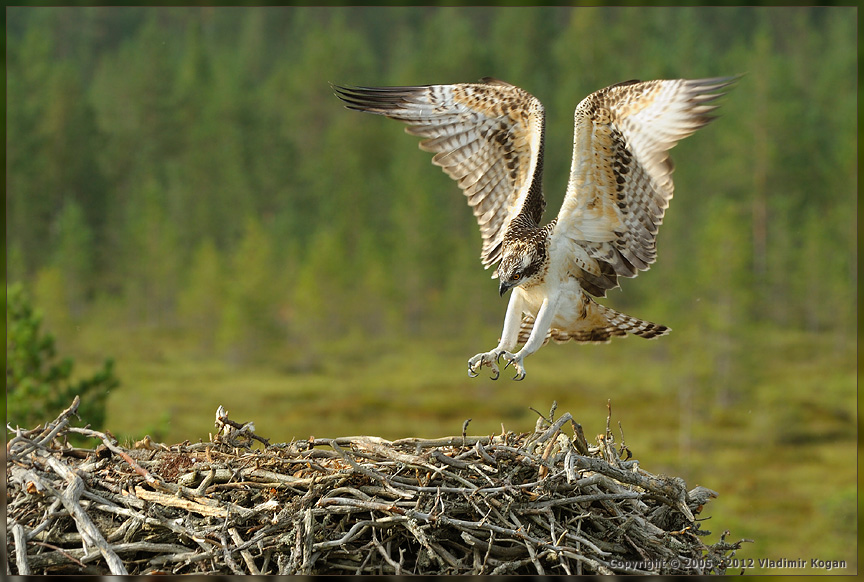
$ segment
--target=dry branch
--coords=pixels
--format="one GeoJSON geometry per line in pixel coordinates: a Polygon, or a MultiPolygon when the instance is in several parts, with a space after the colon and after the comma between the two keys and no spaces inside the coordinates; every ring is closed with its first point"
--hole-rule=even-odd
{"type": "Polygon", "coordinates": [[[248,574],[693,574],[722,573],[742,542],[706,544],[698,515],[716,493],[701,486],[688,491],[682,479],[650,474],[639,466],[623,443],[617,446],[609,428],[591,446],[569,412],[555,419],[555,406],[529,433],[471,436],[464,434],[436,439],[405,438],[393,442],[369,435],[273,444],[255,433],[254,424],[231,421],[221,406],[216,415],[217,434],[208,442],[168,446],[143,439],[131,448],[122,447],[108,434],[68,425],[77,410],[77,401],[53,422],[33,430],[12,429],[7,451],[7,573],[30,574],[248,574]],[[83,434],[101,443],[95,449],[72,449],[64,442],[67,433],[83,434]]]}

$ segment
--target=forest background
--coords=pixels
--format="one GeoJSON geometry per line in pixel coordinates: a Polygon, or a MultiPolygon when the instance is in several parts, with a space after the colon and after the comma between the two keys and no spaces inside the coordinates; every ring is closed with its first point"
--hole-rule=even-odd
{"type": "Polygon", "coordinates": [[[124,438],[152,437],[170,443],[207,437],[218,404],[274,441],[364,433],[386,437],[457,435],[468,417],[470,433],[527,430],[554,399],[595,435],[604,429],[607,399],[635,455],[652,472],[663,471],[718,490],[706,527],[757,540],[738,554],[746,558],[844,560],[856,572],[857,9],[845,8],[7,8],[7,15],[6,281],[26,286],[62,352],[73,356],[82,375],[113,356],[122,385],[109,395],[106,427],[124,438]],[[591,91],[631,78],[692,78],[745,74],[722,102],[721,118],[674,149],[676,195],[659,236],[657,265],[604,301],[628,313],[673,327],[673,334],[651,343],[632,338],[605,345],[547,346],[528,361],[526,381],[467,379],[467,358],[496,344],[506,304],[478,261],[481,238],[458,189],[393,121],[347,111],[328,84],[395,85],[465,82],[492,75],[525,88],[544,102],[547,115],[546,192],[551,220],[563,196],[570,162],[573,108],[591,91]]]}

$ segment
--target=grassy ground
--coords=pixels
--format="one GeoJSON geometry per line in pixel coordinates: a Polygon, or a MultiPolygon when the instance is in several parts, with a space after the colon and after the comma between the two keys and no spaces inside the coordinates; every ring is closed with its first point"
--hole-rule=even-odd
{"type": "Polygon", "coordinates": [[[616,437],[620,421],[627,444],[647,470],[683,477],[689,486],[703,485],[721,493],[706,512],[712,543],[727,528],[732,539],[752,538],[738,557],[754,560],[752,573],[815,574],[810,560],[846,560],[847,567],[830,573],[854,573],[857,569],[856,380],[855,347],[828,337],[774,333],[747,347],[731,377],[718,366],[705,364],[705,348],[692,337],[645,342],[630,339],[599,346],[548,346],[527,360],[528,376],[524,382],[467,377],[466,358],[487,345],[467,341],[430,344],[415,340],[388,344],[355,339],[336,346],[331,353],[318,352],[313,364],[297,367],[297,353],[265,365],[231,366],[212,357],[192,357],[176,335],[118,329],[113,339],[100,332],[82,330],[76,341],[80,361],[94,365],[98,345],[112,345],[123,385],[109,400],[108,428],[120,437],[139,438],[146,432],[167,443],[209,438],[216,408],[223,404],[234,421],[254,420],[257,432],[276,443],[315,436],[375,435],[390,439],[411,436],[433,437],[460,434],[463,422],[470,417],[469,435],[531,430],[536,417],[529,406],[545,413],[556,400],[559,413],[569,412],[582,424],[590,441],[605,428],[607,400],[611,400],[616,437]],[[760,567],[759,559],[807,560],[806,569],[771,569],[760,567]]]}

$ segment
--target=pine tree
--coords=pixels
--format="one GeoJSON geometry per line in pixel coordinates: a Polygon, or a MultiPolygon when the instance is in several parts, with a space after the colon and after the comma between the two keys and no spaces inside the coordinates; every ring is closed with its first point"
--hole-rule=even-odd
{"type": "Polygon", "coordinates": [[[284,332],[279,325],[278,311],[283,291],[274,273],[273,246],[269,235],[255,218],[250,217],[245,220],[244,235],[231,257],[229,266],[226,270],[225,297],[217,336],[217,346],[232,363],[245,363],[267,355],[284,344],[284,332]]]}
{"type": "Polygon", "coordinates": [[[95,257],[93,232],[87,222],[82,206],[74,200],[70,200],[65,205],[57,221],[57,242],[54,252],[53,263],[62,273],[65,292],[65,304],[72,317],[81,317],[90,298],[94,284],[95,271],[94,258],[95,257]]]}
{"type": "Polygon", "coordinates": [[[155,178],[148,180],[135,190],[127,207],[124,247],[120,250],[125,258],[124,273],[124,290],[127,303],[134,322],[157,326],[171,322],[174,318],[182,261],[177,224],[171,221],[166,210],[165,195],[155,178]]]}
{"type": "Polygon", "coordinates": [[[204,353],[212,352],[215,346],[215,339],[225,305],[225,293],[226,281],[218,252],[215,245],[211,239],[205,239],[198,246],[192,256],[190,268],[178,296],[178,316],[191,335],[197,338],[199,346],[204,353]]]}
{"type": "Polygon", "coordinates": [[[57,356],[54,336],[42,330],[42,316],[32,305],[21,284],[15,284],[8,288],[6,310],[7,343],[6,348],[6,379],[7,419],[10,425],[31,428],[49,418],[53,418],[71,403],[75,396],[81,397],[78,415],[95,428],[100,429],[105,422],[106,402],[109,394],[121,384],[115,375],[113,360],[109,359],[104,362],[103,367],[91,377],[73,381],[74,360],[67,357],[57,361],[57,356]]]}

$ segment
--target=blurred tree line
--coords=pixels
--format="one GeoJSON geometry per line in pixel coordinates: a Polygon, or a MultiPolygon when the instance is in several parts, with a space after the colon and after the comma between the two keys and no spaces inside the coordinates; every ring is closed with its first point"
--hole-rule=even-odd
{"type": "Polygon", "coordinates": [[[55,326],[87,321],[188,331],[201,349],[241,362],[272,353],[311,354],[332,339],[415,334],[483,334],[485,345],[493,341],[505,307],[479,263],[480,234],[459,190],[394,122],[345,111],[328,84],[395,85],[466,82],[488,75],[520,85],[541,99],[547,107],[546,219],[553,218],[567,183],[574,106],[591,91],[628,79],[746,75],[723,101],[721,119],[674,150],[676,196],[659,238],[659,263],[609,301],[638,315],[672,325],[685,319],[717,339],[711,350],[746,329],[776,328],[837,333],[842,342],[854,334],[856,273],[856,21],[854,8],[337,8],[9,8],[7,12],[7,280],[28,282],[55,326]]]}

